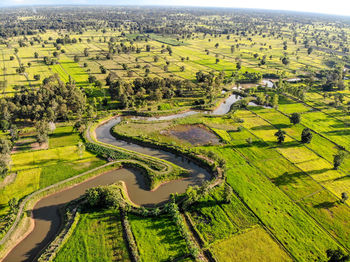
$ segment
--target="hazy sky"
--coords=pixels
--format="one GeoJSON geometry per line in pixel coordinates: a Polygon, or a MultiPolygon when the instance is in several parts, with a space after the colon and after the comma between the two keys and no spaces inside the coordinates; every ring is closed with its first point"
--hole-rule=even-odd
{"type": "Polygon", "coordinates": [[[65,4],[83,4],[128,5],[169,5],[192,6],[206,6],[229,7],[256,8],[266,9],[289,10],[334,14],[350,16],[350,0],[274,0],[216,0],[214,1],[204,0],[132,0],[0,0],[0,6],[27,5],[54,4],[58,5],[65,4]]]}

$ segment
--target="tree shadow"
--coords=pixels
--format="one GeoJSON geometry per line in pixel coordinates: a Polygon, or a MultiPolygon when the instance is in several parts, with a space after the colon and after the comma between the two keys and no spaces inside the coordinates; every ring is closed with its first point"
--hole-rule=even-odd
{"type": "Polygon", "coordinates": [[[350,129],[348,130],[349,129],[346,129],[342,130],[338,130],[324,132],[327,134],[332,135],[342,136],[343,135],[350,135],[350,129]]]}
{"type": "Polygon", "coordinates": [[[278,144],[273,148],[282,148],[297,147],[301,147],[304,145],[302,144],[298,141],[287,141],[289,142],[284,142],[280,144],[278,144]]]}
{"type": "Polygon", "coordinates": [[[337,201],[332,202],[328,201],[324,201],[326,202],[323,202],[319,204],[313,205],[314,208],[322,209],[326,209],[331,208],[335,206],[336,206],[337,201]]]}
{"type": "Polygon", "coordinates": [[[284,124],[274,124],[276,125],[271,126],[273,125],[264,125],[250,128],[253,130],[274,130],[279,129],[288,128],[292,125],[284,124]]]}
{"type": "Polygon", "coordinates": [[[295,183],[297,179],[301,179],[302,177],[306,177],[307,175],[306,173],[302,172],[298,172],[290,174],[291,173],[286,172],[285,173],[277,177],[272,179],[272,182],[277,186],[287,185],[291,183],[295,183]]]}
{"type": "Polygon", "coordinates": [[[242,148],[255,147],[253,146],[257,147],[262,148],[268,147],[268,144],[266,142],[262,141],[253,141],[251,144],[247,143],[245,143],[233,146],[236,148],[242,148]]]}
{"type": "Polygon", "coordinates": [[[287,172],[277,177],[272,179],[273,183],[277,186],[284,185],[286,185],[290,183],[295,183],[297,179],[300,179],[309,175],[315,175],[323,173],[333,169],[328,168],[324,168],[322,169],[309,171],[307,172],[297,172],[290,174],[287,172]]]}
{"type": "Polygon", "coordinates": [[[62,132],[58,133],[54,133],[50,135],[50,138],[59,138],[68,136],[72,135],[73,132],[62,132]]]}

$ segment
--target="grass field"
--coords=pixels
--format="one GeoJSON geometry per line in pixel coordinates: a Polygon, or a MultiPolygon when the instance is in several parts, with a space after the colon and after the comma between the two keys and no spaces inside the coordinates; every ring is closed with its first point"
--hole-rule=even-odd
{"type": "Polygon", "coordinates": [[[188,250],[186,246],[186,243],[181,236],[178,228],[169,216],[165,216],[144,218],[131,215],[129,217],[129,221],[140,253],[141,261],[149,262],[154,261],[169,261],[167,260],[178,258],[188,254],[188,250]]]}
{"type": "Polygon", "coordinates": [[[126,243],[124,242],[122,227],[119,213],[115,210],[102,210],[98,211],[90,211],[86,213],[83,212],[75,229],[69,239],[58,253],[56,258],[54,260],[55,262],[74,261],[79,261],[83,262],[90,261],[130,261],[126,243]]]}
{"type": "Polygon", "coordinates": [[[226,240],[217,243],[211,247],[214,254],[217,258],[219,262],[230,261],[253,261],[267,261],[265,262],[274,261],[293,261],[278,244],[261,228],[257,227],[246,232],[232,237],[226,240]]]}
{"type": "MultiPolygon", "coordinates": [[[[205,146],[200,149],[213,152],[225,159],[228,166],[228,181],[232,187],[272,233],[295,258],[300,260],[323,259],[328,248],[338,246],[337,241],[349,249],[349,229],[344,222],[350,215],[348,207],[338,203],[339,199],[329,184],[329,179],[342,177],[342,171],[330,170],[329,152],[320,155],[325,147],[329,147],[329,141],[315,134],[315,140],[322,142],[304,146],[296,139],[303,127],[298,125],[291,126],[287,117],[273,109],[257,109],[252,112],[245,110],[236,111],[235,115],[245,121],[237,123],[232,120],[219,117],[193,116],[183,119],[179,119],[167,124],[147,123],[144,128],[139,129],[131,122],[122,126],[122,130],[132,129],[132,135],[136,136],[140,134],[138,130],[145,130],[144,134],[154,139],[158,138],[164,128],[175,124],[185,124],[204,123],[220,136],[226,144],[219,146],[205,146]],[[275,125],[283,125],[289,137],[283,145],[277,147],[276,140],[273,134],[277,131],[275,125]],[[248,138],[252,139],[251,145],[246,142],[248,138]],[[298,242],[300,238],[304,239],[302,244],[298,242]],[[335,237],[336,242],[329,236],[335,237]],[[239,126],[244,127],[238,131],[239,126]]],[[[247,210],[239,213],[236,204],[224,205],[220,202],[221,197],[219,191],[213,195],[201,200],[189,213],[203,239],[209,244],[214,245],[256,224],[255,220],[237,219],[240,214],[247,214],[247,210]]],[[[347,182],[336,179],[338,191],[342,189],[338,184],[347,182]]]]}

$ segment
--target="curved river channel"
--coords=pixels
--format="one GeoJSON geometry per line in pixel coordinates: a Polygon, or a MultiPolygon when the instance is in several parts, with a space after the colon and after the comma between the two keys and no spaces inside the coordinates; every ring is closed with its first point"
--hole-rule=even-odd
{"type": "MultiPolygon", "coordinates": [[[[181,193],[185,192],[186,188],[191,185],[201,185],[205,180],[210,180],[211,176],[207,171],[194,163],[183,159],[176,155],[162,150],[150,148],[115,139],[110,133],[110,129],[121,121],[120,117],[111,120],[95,129],[97,141],[113,145],[169,161],[190,171],[190,176],[180,180],[171,181],[163,184],[154,191],[147,191],[145,180],[142,174],[136,169],[122,168],[104,173],[77,185],[46,197],[38,201],[33,209],[34,229],[16,246],[11,251],[2,262],[34,261],[38,255],[55,237],[59,231],[61,223],[61,218],[59,214],[59,209],[67,203],[79,197],[85,193],[86,189],[102,185],[109,185],[121,180],[125,182],[129,196],[132,202],[139,205],[154,205],[167,201],[172,193],[181,193]]],[[[212,113],[216,115],[226,114],[230,109],[232,104],[240,99],[234,95],[231,95],[212,113]]],[[[166,120],[184,117],[197,113],[193,110],[188,112],[170,116],[155,118],[144,118],[151,121],[158,120],[166,120]]]]}

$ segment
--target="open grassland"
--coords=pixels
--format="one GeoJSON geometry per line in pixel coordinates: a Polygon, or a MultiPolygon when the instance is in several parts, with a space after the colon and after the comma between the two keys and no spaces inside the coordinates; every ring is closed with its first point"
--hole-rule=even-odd
{"type": "Polygon", "coordinates": [[[260,261],[264,261],[268,262],[273,261],[293,261],[274,240],[259,226],[244,233],[237,235],[233,236],[226,240],[217,243],[211,247],[211,249],[219,262],[234,261],[253,261],[257,262],[260,261]]]}
{"type": "Polygon", "coordinates": [[[91,211],[81,214],[77,226],[72,234],[59,252],[54,260],[55,262],[78,261],[84,262],[89,261],[130,261],[126,243],[124,241],[122,228],[119,211],[113,210],[102,210],[100,211],[91,211]]]}
{"type": "Polygon", "coordinates": [[[129,220],[137,245],[140,255],[142,261],[166,261],[184,256],[188,254],[186,243],[180,234],[179,230],[176,226],[171,217],[167,216],[153,217],[139,217],[134,215],[130,215],[129,220]]]}

